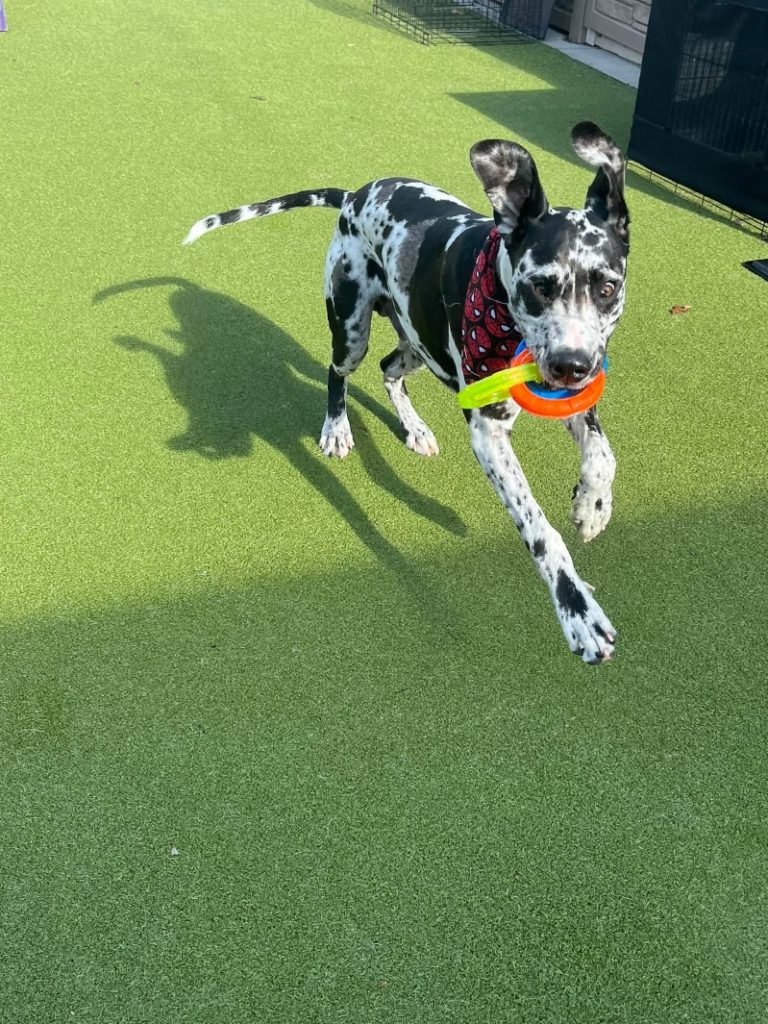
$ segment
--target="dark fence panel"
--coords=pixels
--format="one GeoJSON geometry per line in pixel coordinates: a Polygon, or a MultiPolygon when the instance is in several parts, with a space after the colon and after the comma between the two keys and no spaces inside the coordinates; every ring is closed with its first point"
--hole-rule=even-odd
{"type": "Polygon", "coordinates": [[[725,205],[763,221],[768,221],[768,0],[653,0],[628,156],[652,170],[725,205]]]}

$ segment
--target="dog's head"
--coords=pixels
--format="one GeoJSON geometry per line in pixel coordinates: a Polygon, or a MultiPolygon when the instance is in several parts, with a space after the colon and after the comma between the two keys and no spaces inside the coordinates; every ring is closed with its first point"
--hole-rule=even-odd
{"type": "Polygon", "coordinates": [[[600,371],[609,337],[624,309],[629,217],[624,197],[625,159],[613,140],[592,123],[583,122],[572,128],[571,142],[578,155],[598,171],[588,190],[584,209],[551,208],[541,185],[535,163],[526,148],[505,140],[488,140],[477,143],[470,152],[471,163],[493,207],[496,225],[504,241],[497,270],[509,297],[510,312],[527,343],[544,378],[550,384],[572,388],[585,387],[600,371]]]}

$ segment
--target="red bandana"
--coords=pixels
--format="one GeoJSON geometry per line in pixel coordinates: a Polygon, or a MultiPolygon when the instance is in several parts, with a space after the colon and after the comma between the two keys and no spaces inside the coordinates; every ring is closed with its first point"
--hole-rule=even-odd
{"type": "Polygon", "coordinates": [[[500,370],[507,368],[522,337],[515,329],[506,302],[495,297],[498,287],[496,272],[496,260],[502,237],[494,227],[477,258],[465,301],[462,323],[462,368],[467,382],[485,377],[500,370]]]}

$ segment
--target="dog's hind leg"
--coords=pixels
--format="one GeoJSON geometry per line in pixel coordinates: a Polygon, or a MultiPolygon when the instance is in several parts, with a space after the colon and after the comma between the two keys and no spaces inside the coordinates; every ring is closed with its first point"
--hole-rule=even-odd
{"type": "Polygon", "coordinates": [[[398,347],[381,360],[380,364],[384,377],[384,386],[394,406],[400,422],[406,433],[406,446],[420,455],[431,456],[439,454],[439,450],[434,434],[419,416],[413,406],[407,391],[404,377],[424,367],[423,361],[412,350],[404,334],[394,311],[388,302],[381,313],[390,318],[400,339],[398,347]]]}
{"type": "Polygon", "coordinates": [[[573,491],[571,519],[585,542],[590,541],[604,530],[610,520],[612,508],[612,483],[615,475],[616,461],[608,441],[599,423],[596,407],[565,420],[565,426],[581,451],[581,461],[580,478],[573,491]]]}
{"type": "Polygon", "coordinates": [[[346,410],[348,376],[357,369],[367,352],[374,298],[370,281],[358,265],[362,257],[356,250],[343,247],[337,236],[332,243],[326,269],[326,307],[328,321],[332,336],[332,357],[328,377],[328,408],[319,443],[322,450],[329,457],[344,458],[355,445],[346,410]]]}

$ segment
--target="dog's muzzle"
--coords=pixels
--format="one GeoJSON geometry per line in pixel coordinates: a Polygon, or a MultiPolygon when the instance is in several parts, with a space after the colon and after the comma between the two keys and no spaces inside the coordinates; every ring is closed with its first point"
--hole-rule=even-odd
{"type": "Polygon", "coordinates": [[[578,389],[586,385],[593,376],[597,366],[594,358],[586,350],[570,349],[560,349],[547,358],[545,364],[542,368],[543,374],[548,381],[557,386],[572,389],[578,389]]]}

